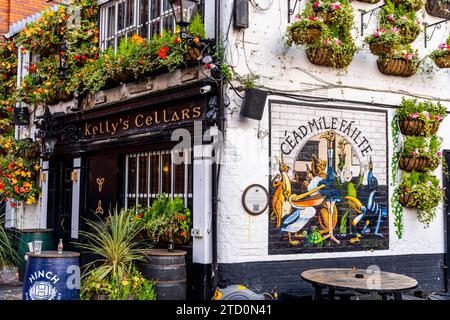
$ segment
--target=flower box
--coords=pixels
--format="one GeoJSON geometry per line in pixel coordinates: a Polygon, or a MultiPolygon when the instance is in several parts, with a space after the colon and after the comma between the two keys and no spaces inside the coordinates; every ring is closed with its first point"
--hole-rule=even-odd
{"type": "Polygon", "coordinates": [[[445,19],[450,19],[450,2],[446,2],[439,0],[427,0],[425,7],[427,13],[432,16],[439,17],[445,19]]]}
{"type": "Polygon", "coordinates": [[[409,77],[413,75],[417,72],[417,68],[415,66],[413,61],[405,58],[391,58],[387,57],[385,58],[379,58],[377,61],[377,65],[380,72],[387,75],[406,77],[409,77]]]}

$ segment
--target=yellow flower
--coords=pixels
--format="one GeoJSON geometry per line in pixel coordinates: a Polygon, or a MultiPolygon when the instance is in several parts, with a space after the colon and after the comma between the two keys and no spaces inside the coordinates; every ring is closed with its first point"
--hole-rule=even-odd
{"type": "Polygon", "coordinates": [[[52,83],[49,81],[48,81],[44,83],[46,86],[51,86],[52,83]]]}
{"type": "Polygon", "coordinates": [[[40,167],[40,165],[36,163],[34,166],[35,171],[39,171],[40,167]]]}
{"type": "Polygon", "coordinates": [[[26,203],[27,204],[32,204],[36,203],[36,201],[35,197],[31,196],[27,198],[26,203]]]}
{"type": "Polygon", "coordinates": [[[21,162],[20,161],[18,165],[21,169],[23,167],[23,163],[21,162]]]}
{"type": "Polygon", "coordinates": [[[123,280],[122,283],[123,286],[127,286],[129,284],[127,280],[123,280]]]}
{"type": "Polygon", "coordinates": [[[15,178],[11,178],[11,184],[13,185],[17,184],[17,179],[15,178]]]}

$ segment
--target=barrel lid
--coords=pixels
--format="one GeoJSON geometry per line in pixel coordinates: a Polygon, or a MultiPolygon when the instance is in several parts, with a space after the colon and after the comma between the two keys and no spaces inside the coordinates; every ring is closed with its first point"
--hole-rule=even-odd
{"type": "Polygon", "coordinates": [[[187,254],[187,252],[182,250],[175,250],[171,252],[166,249],[149,249],[148,251],[147,249],[147,254],[155,256],[183,256],[187,254]]]}
{"type": "Polygon", "coordinates": [[[39,254],[37,254],[33,252],[28,252],[27,255],[31,257],[42,258],[72,258],[79,257],[81,253],[69,251],[64,251],[61,253],[56,252],[58,251],[43,251],[39,254]]]}
{"type": "Polygon", "coordinates": [[[52,229],[19,229],[20,232],[25,233],[30,233],[47,232],[51,232],[54,230],[52,229]]]}

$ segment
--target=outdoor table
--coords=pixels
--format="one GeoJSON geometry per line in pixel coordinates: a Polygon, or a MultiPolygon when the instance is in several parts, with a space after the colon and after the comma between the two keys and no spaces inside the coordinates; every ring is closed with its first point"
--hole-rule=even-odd
{"type": "Polygon", "coordinates": [[[404,275],[394,273],[364,269],[336,268],[329,268],[325,269],[319,269],[307,270],[301,274],[301,278],[313,285],[315,292],[313,298],[315,300],[320,300],[322,297],[322,290],[328,287],[328,296],[333,300],[336,290],[343,291],[351,291],[359,293],[378,293],[385,300],[387,295],[393,294],[395,300],[402,300],[402,292],[416,288],[419,283],[414,279],[404,275]]]}

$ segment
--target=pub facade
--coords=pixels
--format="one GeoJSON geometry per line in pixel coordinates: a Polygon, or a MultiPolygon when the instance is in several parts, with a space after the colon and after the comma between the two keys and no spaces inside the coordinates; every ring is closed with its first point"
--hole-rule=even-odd
{"type": "MultiPolygon", "coordinates": [[[[208,38],[214,38],[235,75],[232,79],[217,81],[203,63],[140,79],[89,95],[37,109],[28,125],[15,126],[18,138],[33,137],[38,128],[33,120],[48,119],[54,129],[54,149],[51,156],[41,160],[40,185],[42,194],[37,204],[7,209],[13,228],[51,228],[66,244],[80,240],[79,230],[84,230],[84,219],[103,217],[116,208],[132,208],[138,205],[147,206],[161,193],[181,197],[193,213],[192,238],[184,248],[188,251],[188,299],[210,299],[216,284],[242,284],[259,293],[275,291],[302,296],[311,292],[311,286],[300,279],[301,271],[321,267],[371,268],[408,274],[419,281],[419,289],[427,292],[447,290],[447,220],[445,199],[436,209],[436,216],[426,229],[418,220],[415,209],[405,208],[399,221],[393,197],[401,180],[401,172],[392,168],[402,138],[395,129],[397,110],[403,98],[427,101],[449,107],[448,69],[435,69],[431,78],[420,72],[410,77],[398,77],[381,73],[374,55],[365,47],[360,28],[353,36],[360,49],[345,72],[311,63],[302,47],[284,47],[285,30],[295,21],[292,2],[258,1],[247,1],[243,9],[236,9],[236,1],[201,1],[202,15],[208,38]],[[265,93],[264,99],[255,98],[249,90],[256,87],[265,93]],[[398,221],[403,225],[403,235],[398,237],[398,221]],[[248,112],[253,107],[260,116],[248,112]]],[[[159,0],[99,1],[99,49],[117,48],[121,39],[137,33],[149,37],[168,25],[175,29],[167,1],[159,0]],[[119,11],[129,18],[130,24],[121,27],[119,11]]],[[[426,46],[418,39],[414,44],[424,56],[433,51],[448,34],[448,23],[439,30],[426,46]]],[[[444,139],[439,152],[450,150],[449,120],[444,118],[437,134],[444,139]]],[[[355,26],[368,19],[357,12],[373,9],[373,5],[352,1],[355,26]]],[[[447,184],[442,163],[433,171],[443,187],[447,184]]],[[[427,23],[440,22],[439,18],[424,13],[427,23]]],[[[366,29],[377,30],[377,21],[372,21],[366,29]]],[[[301,14],[307,4],[299,3],[301,14]]]]}

